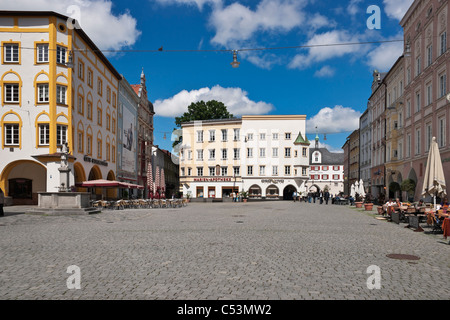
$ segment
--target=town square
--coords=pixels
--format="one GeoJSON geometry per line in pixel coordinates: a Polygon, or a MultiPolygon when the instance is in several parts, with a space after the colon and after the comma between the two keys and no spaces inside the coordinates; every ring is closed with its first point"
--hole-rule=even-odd
{"type": "MultiPolygon", "coordinates": [[[[449,300],[450,242],[450,217],[448,195],[450,176],[450,91],[448,87],[450,11],[448,0],[296,0],[157,0],[135,1],[103,0],[0,0],[0,300],[166,300],[170,301],[267,300],[449,300]]],[[[222,314],[271,314],[271,304],[231,305],[221,307],[222,314]]],[[[219,309],[186,304],[178,305],[178,315],[216,316],[219,309]]]]}

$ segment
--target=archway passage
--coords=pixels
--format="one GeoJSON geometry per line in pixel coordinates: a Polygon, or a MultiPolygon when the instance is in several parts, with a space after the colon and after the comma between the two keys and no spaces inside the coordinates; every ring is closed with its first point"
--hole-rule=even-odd
{"type": "Polygon", "coordinates": [[[29,160],[19,160],[9,163],[4,169],[0,177],[0,186],[4,191],[6,196],[12,197],[13,203],[15,205],[38,205],[38,192],[43,192],[47,191],[47,172],[45,166],[37,162],[29,160]]]}
{"type": "Polygon", "coordinates": [[[249,197],[252,198],[260,198],[262,194],[261,189],[261,187],[257,185],[252,185],[249,189],[249,197]]]}
{"type": "MultiPolygon", "coordinates": [[[[74,165],[74,173],[75,185],[76,185],[84,181],[86,181],[86,175],[83,167],[79,162],[75,162],[74,165]]],[[[83,188],[77,187],[76,190],[78,192],[87,192],[87,188],[83,188]]]]}
{"type": "MultiPolygon", "coordinates": [[[[108,188],[106,192],[107,198],[110,199],[117,199],[118,191],[118,189],[116,188],[108,188]]],[[[113,171],[111,170],[110,170],[107,175],[107,180],[112,181],[116,180],[115,179],[115,175],[113,171]]]]}
{"type": "Polygon", "coordinates": [[[289,185],[285,187],[283,191],[283,200],[293,200],[293,193],[298,190],[292,185],[289,185]]]}
{"type": "MultiPolygon", "coordinates": [[[[88,178],[89,181],[93,180],[102,179],[102,175],[100,170],[98,166],[96,165],[94,165],[91,169],[89,173],[88,178]]],[[[92,193],[97,195],[97,198],[101,198],[102,193],[102,189],[100,188],[93,188],[92,193]]]]}

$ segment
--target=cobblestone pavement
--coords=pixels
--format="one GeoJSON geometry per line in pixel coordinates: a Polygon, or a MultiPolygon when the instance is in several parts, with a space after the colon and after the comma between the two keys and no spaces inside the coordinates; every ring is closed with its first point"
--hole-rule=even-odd
{"type": "Polygon", "coordinates": [[[230,299],[319,300],[350,299],[409,299],[450,300],[450,246],[443,236],[428,234],[429,228],[424,227],[425,232],[416,232],[404,226],[375,219],[375,214],[346,206],[285,202],[251,202],[247,203],[192,203],[182,208],[107,210],[99,214],[83,216],[40,216],[20,213],[27,209],[19,207],[5,207],[6,216],[0,218],[0,299],[180,299],[191,300],[230,299]],[[79,266],[81,273],[81,289],[68,289],[66,282],[71,274],[66,272],[70,265],[79,266]],[[367,281],[372,274],[367,272],[371,265],[379,266],[381,274],[381,289],[368,290],[367,281]],[[393,253],[419,256],[420,260],[399,260],[386,257],[393,253]]]}

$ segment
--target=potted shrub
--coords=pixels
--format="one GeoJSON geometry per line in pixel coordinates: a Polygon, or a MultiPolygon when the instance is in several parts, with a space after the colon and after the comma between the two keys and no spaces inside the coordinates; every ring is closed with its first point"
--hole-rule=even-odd
{"type": "Polygon", "coordinates": [[[358,194],[360,193],[356,193],[355,198],[355,204],[356,208],[362,208],[363,202],[360,195],[358,194]]]}
{"type": "Polygon", "coordinates": [[[369,194],[371,193],[367,194],[364,200],[364,206],[366,211],[372,211],[373,207],[373,203],[371,198],[371,194],[369,194]]]}
{"type": "Polygon", "coordinates": [[[248,192],[246,191],[241,191],[240,195],[243,201],[243,202],[247,202],[248,198],[248,192]]]}
{"type": "Polygon", "coordinates": [[[188,191],[186,195],[187,201],[188,202],[190,202],[191,195],[191,191],[188,191]]]}

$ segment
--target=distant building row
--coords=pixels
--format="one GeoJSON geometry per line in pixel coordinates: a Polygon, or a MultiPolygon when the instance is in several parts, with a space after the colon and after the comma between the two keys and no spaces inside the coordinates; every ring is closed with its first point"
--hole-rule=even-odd
{"type": "Polygon", "coordinates": [[[443,164],[447,185],[450,185],[450,139],[449,135],[450,109],[447,80],[450,63],[447,36],[450,25],[448,1],[434,0],[423,1],[415,0],[400,23],[404,33],[405,52],[386,74],[375,70],[373,74],[372,94],[369,98],[367,109],[360,118],[360,128],[351,135],[343,148],[348,163],[346,175],[346,188],[359,178],[363,180],[366,191],[377,197],[381,194],[387,197],[420,198],[427,159],[432,137],[436,137],[443,164]],[[402,183],[408,179],[416,186],[409,194],[401,189],[402,183]]]}

